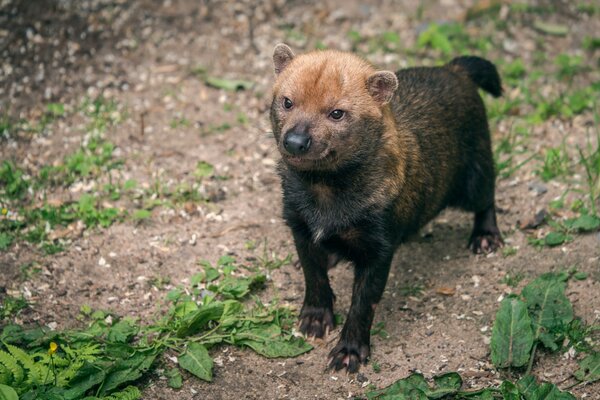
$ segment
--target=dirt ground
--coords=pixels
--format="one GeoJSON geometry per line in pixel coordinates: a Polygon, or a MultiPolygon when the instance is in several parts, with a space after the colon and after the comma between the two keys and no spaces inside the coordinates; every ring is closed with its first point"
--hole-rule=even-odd
{"type": "MultiPolygon", "coordinates": [[[[59,329],[71,326],[82,304],[140,318],[153,315],[169,288],[187,280],[198,270],[197,260],[212,260],[228,252],[241,259],[259,256],[263,246],[248,250],[247,241],[266,242],[268,250],[283,256],[294,251],[291,234],[282,221],[280,184],[274,169],[278,156],[270,131],[268,116],[270,86],[273,80],[271,56],[275,43],[286,42],[300,53],[320,44],[349,51],[352,43],[347,32],[354,30],[367,37],[386,31],[396,32],[401,40],[398,51],[368,53],[369,60],[383,68],[396,69],[407,64],[402,48],[412,48],[426,21],[461,21],[476,2],[467,0],[421,1],[261,1],[104,1],[0,1],[0,112],[26,120],[40,115],[48,102],[61,102],[72,108],[84,97],[102,95],[123,105],[127,118],[106,133],[125,162],[120,173],[147,186],[158,180],[172,184],[190,176],[200,160],[213,164],[217,173],[229,179],[211,181],[204,188],[216,201],[184,209],[156,209],[148,222],[120,222],[106,229],[87,230],[60,254],[45,256],[23,242],[0,254],[0,286],[9,291],[24,293],[33,306],[23,318],[43,324],[55,323],[59,329]],[[200,66],[214,76],[248,80],[255,83],[250,90],[231,92],[209,87],[195,73],[200,66]],[[40,264],[41,273],[22,281],[19,267],[32,260],[40,264]],[[155,288],[148,282],[169,278],[170,284],[155,288]],[[208,129],[228,122],[230,129],[208,129]]],[[[429,377],[445,371],[459,371],[473,389],[498,382],[509,373],[495,371],[489,359],[489,340],[499,297],[518,290],[532,278],[544,272],[574,267],[589,274],[586,280],[569,282],[568,294],[577,314],[590,324],[600,317],[600,234],[579,235],[566,245],[541,250],[528,244],[528,233],[517,228],[519,222],[530,218],[565,190],[561,182],[542,183],[534,173],[537,164],[530,162],[507,179],[497,180],[499,223],[508,245],[517,249],[515,255],[474,256],[466,248],[473,216],[453,210],[444,212],[416,238],[399,249],[374,323],[383,321],[390,338],[373,337],[372,358],[382,369],[376,373],[369,364],[357,376],[325,371],[327,354],[337,339],[339,328],[324,341],[316,341],[314,350],[294,359],[265,359],[248,350],[226,346],[211,350],[217,361],[212,384],[189,378],[179,392],[167,387],[165,380],[151,378],[144,386],[145,399],[344,399],[363,393],[370,382],[380,388],[417,370],[429,377]],[[507,273],[525,275],[524,281],[514,289],[501,282],[507,273]]],[[[566,37],[547,36],[532,28],[527,20],[507,18],[505,31],[496,32],[490,23],[469,23],[470,35],[495,34],[505,46],[491,51],[486,57],[531,60],[535,49],[545,51],[550,57],[579,48],[584,35],[600,36],[599,16],[576,13],[566,4],[564,13],[550,14],[549,20],[569,26],[566,37]]],[[[76,117],[60,119],[47,135],[1,141],[0,159],[9,159],[34,169],[61,159],[80,144],[83,133],[76,117]]],[[[532,128],[532,151],[560,144],[565,131],[570,132],[567,144],[583,143],[594,114],[589,111],[568,120],[550,119],[532,128]]],[[[273,272],[273,287],[262,295],[300,308],[303,294],[302,273],[292,264],[273,272]]],[[[540,379],[562,383],[577,366],[570,355],[541,353],[533,372],[540,379]]],[[[329,274],[337,297],[336,311],[344,315],[349,306],[352,274],[349,265],[340,265],[329,274]]],[[[575,388],[577,397],[600,400],[600,383],[575,388]]],[[[495,138],[509,131],[510,119],[502,119],[491,127],[495,138]]],[[[79,196],[74,190],[56,196],[79,196]]],[[[423,64],[434,64],[434,58],[425,58],[423,64]]]]}

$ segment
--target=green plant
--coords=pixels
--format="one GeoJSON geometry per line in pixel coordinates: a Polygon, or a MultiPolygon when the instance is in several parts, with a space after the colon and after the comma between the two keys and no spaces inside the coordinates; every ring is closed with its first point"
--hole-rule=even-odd
{"type": "Polygon", "coordinates": [[[554,148],[549,148],[545,151],[542,164],[536,173],[546,182],[552,179],[568,174],[570,169],[570,161],[564,145],[554,148]]]}
{"type": "Polygon", "coordinates": [[[100,310],[94,311],[88,306],[82,306],[80,319],[88,322],[85,328],[66,331],[49,331],[43,328],[26,329],[18,325],[6,325],[0,335],[0,384],[11,386],[22,399],[94,399],[141,398],[140,390],[130,385],[153,370],[164,352],[175,352],[178,356],[178,367],[168,370],[169,386],[182,387],[181,368],[206,381],[212,380],[213,361],[208,350],[216,345],[225,344],[247,347],[266,357],[292,357],[310,350],[311,346],[293,335],[292,328],[295,321],[290,309],[264,303],[251,294],[265,286],[264,266],[239,264],[231,256],[222,256],[214,266],[204,261],[202,271],[192,277],[190,287],[174,289],[168,293],[165,305],[167,310],[160,310],[160,317],[151,325],[140,325],[135,318],[122,318],[100,310]],[[250,306],[242,302],[251,298],[250,306]]]}
{"type": "Polygon", "coordinates": [[[14,317],[16,315],[22,310],[28,307],[28,302],[22,297],[18,297],[6,296],[2,299],[2,303],[0,305],[0,321],[10,318],[14,317]]]}

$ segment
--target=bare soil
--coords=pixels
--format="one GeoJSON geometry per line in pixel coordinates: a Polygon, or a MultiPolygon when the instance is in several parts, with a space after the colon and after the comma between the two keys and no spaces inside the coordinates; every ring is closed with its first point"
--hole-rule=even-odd
{"type": "MultiPolygon", "coordinates": [[[[295,252],[290,233],[281,218],[280,184],[274,168],[278,155],[269,133],[269,92],[273,77],[270,55],[276,42],[286,42],[299,52],[314,48],[318,41],[332,48],[351,49],[350,29],[367,36],[393,30],[401,37],[400,51],[367,53],[369,60],[383,68],[396,69],[408,63],[402,49],[412,48],[424,23],[432,21],[461,21],[476,2],[467,0],[342,2],[338,1],[103,1],[1,1],[0,5],[0,109],[15,118],[37,118],[50,100],[74,107],[86,96],[103,95],[123,105],[128,118],[105,134],[125,162],[120,172],[122,179],[135,178],[141,185],[185,181],[202,159],[228,179],[208,182],[204,188],[215,201],[173,209],[157,208],[149,221],[117,223],[106,229],[87,230],[60,254],[47,256],[23,242],[0,254],[0,286],[10,293],[25,293],[33,308],[20,317],[29,322],[57,324],[58,329],[74,326],[81,304],[149,319],[169,288],[185,281],[198,270],[197,261],[232,254],[241,259],[262,255],[262,244],[251,251],[246,242],[267,243],[268,250],[283,256],[295,252]],[[230,92],[208,87],[194,72],[199,66],[215,76],[254,81],[251,90],[230,92]],[[19,267],[31,261],[38,262],[42,272],[23,280],[19,267]],[[150,283],[167,277],[170,283],[158,287],[150,283]],[[247,122],[238,122],[239,112],[247,116],[247,122]],[[227,123],[230,129],[209,129],[227,123]],[[183,118],[190,123],[172,123],[183,118]]],[[[314,341],[315,350],[294,359],[266,359],[244,349],[220,347],[210,351],[217,360],[214,383],[206,383],[190,377],[179,392],[167,387],[166,381],[152,376],[144,385],[144,399],[344,399],[363,393],[370,382],[380,388],[417,370],[429,376],[447,371],[459,371],[466,379],[466,386],[476,388],[497,383],[511,373],[495,371],[489,359],[489,338],[499,298],[517,290],[540,273],[574,267],[589,274],[586,280],[569,282],[568,293],[576,314],[591,324],[600,314],[600,234],[579,235],[567,245],[539,250],[526,242],[529,234],[518,229],[518,222],[527,220],[564,191],[563,182],[540,183],[533,162],[497,184],[498,219],[507,244],[518,249],[514,255],[475,256],[466,249],[473,216],[457,211],[446,211],[396,254],[387,288],[374,322],[384,322],[389,338],[373,337],[372,360],[357,376],[325,371],[326,357],[337,339],[339,329],[323,341],[314,341]],[[517,289],[501,283],[507,272],[526,276],[517,289]],[[530,189],[533,182],[545,186],[545,194],[530,189]],[[380,372],[373,371],[373,362],[380,364],[380,372]]],[[[581,48],[582,37],[600,35],[599,16],[576,13],[565,1],[564,12],[547,17],[570,28],[567,37],[547,36],[529,26],[531,21],[506,17],[506,30],[498,31],[488,23],[469,23],[470,35],[494,34],[503,39],[506,48],[493,50],[486,57],[531,60],[535,50],[546,52],[550,61],[558,54],[581,48]]],[[[1,159],[11,159],[34,170],[60,160],[79,145],[84,132],[76,116],[59,120],[47,135],[2,140],[1,159]]],[[[560,144],[568,130],[568,146],[584,142],[594,115],[589,111],[570,120],[550,119],[532,130],[533,151],[560,144]]],[[[303,296],[303,275],[295,265],[287,265],[273,272],[273,285],[263,296],[300,309],[303,296]]],[[[541,354],[533,369],[538,379],[562,382],[576,369],[576,361],[568,355],[541,354]]],[[[336,311],[343,315],[349,308],[352,272],[349,265],[340,265],[329,273],[337,296],[336,311]]],[[[600,399],[600,382],[573,390],[581,398],[600,399]]],[[[502,119],[491,127],[495,137],[507,134],[511,121],[502,119]]],[[[56,195],[78,197],[76,191],[56,195]]],[[[423,64],[433,64],[435,59],[425,58],[423,64]]]]}

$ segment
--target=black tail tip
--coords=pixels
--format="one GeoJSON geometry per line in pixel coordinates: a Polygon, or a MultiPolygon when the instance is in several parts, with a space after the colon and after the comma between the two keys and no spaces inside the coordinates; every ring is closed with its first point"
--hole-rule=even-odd
{"type": "Polygon", "coordinates": [[[454,59],[447,65],[451,66],[455,66],[466,73],[473,82],[481,88],[495,97],[500,97],[503,91],[499,74],[494,64],[487,60],[480,57],[472,56],[462,56],[454,59]]]}

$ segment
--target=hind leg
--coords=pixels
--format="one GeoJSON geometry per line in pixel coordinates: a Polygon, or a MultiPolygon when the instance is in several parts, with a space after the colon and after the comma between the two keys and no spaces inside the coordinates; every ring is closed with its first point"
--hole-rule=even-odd
{"type": "Polygon", "coordinates": [[[473,230],[469,242],[469,247],[475,254],[492,252],[503,245],[502,237],[497,225],[495,209],[495,205],[493,204],[486,209],[475,213],[474,224],[473,230]]]}
{"type": "Polygon", "coordinates": [[[497,225],[494,196],[495,188],[495,177],[494,166],[489,141],[489,133],[481,136],[486,140],[481,140],[472,160],[466,171],[464,185],[459,196],[459,206],[464,209],[475,213],[473,230],[469,242],[469,248],[475,253],[487,253],[492,252],[503,245],[502,237],[497,225]]]}

